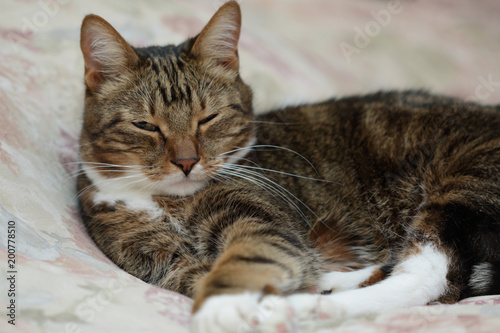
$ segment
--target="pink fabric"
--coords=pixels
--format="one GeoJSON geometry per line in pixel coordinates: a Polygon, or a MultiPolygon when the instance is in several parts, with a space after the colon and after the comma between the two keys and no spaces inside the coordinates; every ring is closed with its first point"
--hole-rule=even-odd
{"type": "MultiPolygon", "coordinates": [[[[0,262],[7,263],[7,221],[14,221],[16,229],[17,309],[15,327],[7,323],[6,310],[9,300],[3,293],[0,299],[0,332],[189,332],[191,300],[178,294],[148,285],[123,272],[108,260],[89,238],[77,214],[74,176],[83,99],[83,63],[79,48],[79,26],[85,14],[93,12],[104,17],[135,46],[178,42],[197,33],[223,0],[123,1],[118,2],[55,0],[3,0],[0,14],[0,262]]],[[[242,77],[254,88],[256,109],[260,112],[274,106],[388,88],[424,88],[485,103],[500,103],[500,19],[500,2],[493,0],[472,1],[462,0],[387,2],[383,1],[315,0],[240,0],[243,11],[243,28],[240,47],[242,77]]],[[[465,300],[456,305],[438,305],[400,309],[366,317],[304,323],[304,332],[496,332],[500,329],[500,295],[465,300]]],[[[284,332],[286,322],[276,325],[276,332],[284,332]]],[[[7,287],[7,280],[1,276],[0,285],[7,287]]]]}

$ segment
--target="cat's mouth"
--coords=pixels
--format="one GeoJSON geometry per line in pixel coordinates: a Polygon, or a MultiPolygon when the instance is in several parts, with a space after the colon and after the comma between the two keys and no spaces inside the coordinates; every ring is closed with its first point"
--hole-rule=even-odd
{"type": "Polygon", "coordinates": [[[197,184],[205,184],[206,182],[206,180],[200,180],[190,179],[189,177],[185,177],[185,178],[178,181],[170,184],[170,187],[178,188],[181,187],[191,187],[196,185],[197,184]]]}
{"type": "Polygon", "coordinates": [[[157,181],[156,187],[160,193],[154,193],[158,195],[181,196],[187,196],[192,195],[201,190],[207,185],[210,179],[202,170],[194,170],[186,176],[183,172],[178,172],[169,176],[164,177],[162,180],[157,181]]]}
{"type": "Polygon", "coordinates": [[[201,167],[193,167],[193,171],[186,175],[181,171],[167,174],[159,173],[155,172],[154,174],[131,168],[125,168],[119,177],[116,172],[110,174],[114,177],[106,177],[106,172],[101,170],[84,165],[82,168],[101,193],[117,198],[126,197],[131,193],[135,193],[142,197],[146,197],[158,195],[163,196],[190,196],[203,189],[211,179],[201,167]]]}

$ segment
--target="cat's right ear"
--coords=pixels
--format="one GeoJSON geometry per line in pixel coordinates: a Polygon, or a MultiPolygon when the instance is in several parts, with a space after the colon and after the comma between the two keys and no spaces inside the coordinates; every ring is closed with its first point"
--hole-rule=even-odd
{"type": "Polygon", "coordinates": [[[89,90],[92,92],[98,91],[99,87],[107,81],[116,78],[138,63],[139,59],[137,55],[133,49],[109,23],[97,15],[87,15],[82,22],[80,44],[85,63],[85,82],[89,90]]]}
{"type": "Polygon", "coordinates": [[[241,11],[237,1],[230,1],[221,6],[201,32],[197,37],[190,51],[193,56],[203,61],[215,64],[231,70],[238,70],[239,65],[238,52],[238,44],[241,27],[241,11]]]}

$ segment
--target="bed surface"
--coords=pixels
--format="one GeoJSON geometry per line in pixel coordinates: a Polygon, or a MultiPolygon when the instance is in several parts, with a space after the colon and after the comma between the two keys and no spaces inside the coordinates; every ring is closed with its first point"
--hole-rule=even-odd
{"type": "MultiPolygon", "coordinates": [[[[94,13],[103,16],[134,46],[175,43],[197,34],[223,1],[219,0],[78,1],[68,0],[2,0],[0,15],[0,264],[15,275],[15,297],[6,296],[11,283],[1,274],[0,332],[158,332],[181,333],[189,331],[191,300],[181,295],[149,285],[123,272],[106,258],[87,235],[77,213],[75,181],[79,129],[81,125],[83,96],[83,62],[79,47],[79,27],[85,14],[94,13]],[[8,225],[15,229],[15,267],[8,267],[8,225]],[[11,299],[15,300],[16,309],[15,326],[8,324],[7,308],[11,299]]],[[[330,0],[242,0],[243,28],[240,44],[241,76],[254,88],[256,111],[260,112],[282,105],[386,89],[422,88],[483,103],[500,103],[500,2],[496,0],[471,1],[467,0],[418,1],[330,0]]],[[[467,299],[455,305],[435,305],[393,310],[376,315],[340,320],[302,323],[302,332],[498,332],[500,328],[500,295],[467,299]]],[[[275,332],[282,332],[287,323],[278,323],[275,332]]]]}

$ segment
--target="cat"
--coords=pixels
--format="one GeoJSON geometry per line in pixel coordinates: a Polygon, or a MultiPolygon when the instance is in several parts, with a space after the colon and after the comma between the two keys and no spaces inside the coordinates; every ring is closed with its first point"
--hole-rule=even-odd
{"type": "Polygon", "coordinates": [[[251,90],[239,76],[238,42],[241,28],[241,11],[235,0],[223,4],[200,33],[179,45],[131,47],[107,21],[91,14],[82,22],[81,47],[85,64],[85,109],[80,141],[81,171],[77,181],[81,214],[89,235],[109,258],[127,272],[147,282],[194,298],[193,332],[232,332],[247,328],[264,329],[280,318],[287,318],[291,331],[301,320],[344,317],[433,302],[452,303],[469,296],[500,293],[500,106],[485,106],[420,91],[390,91],[289,107],[254,117],[251,90]],[[264,305],[273,309],[255,318],[255,309],[264,305]]]}

